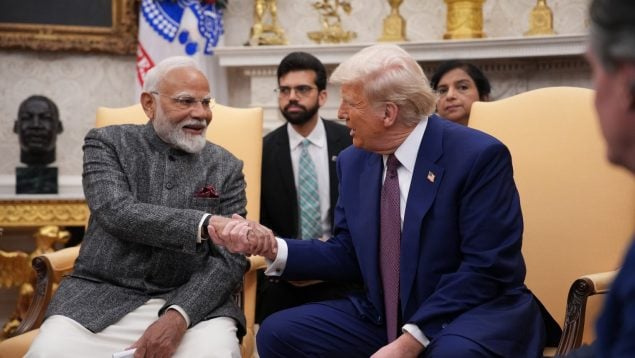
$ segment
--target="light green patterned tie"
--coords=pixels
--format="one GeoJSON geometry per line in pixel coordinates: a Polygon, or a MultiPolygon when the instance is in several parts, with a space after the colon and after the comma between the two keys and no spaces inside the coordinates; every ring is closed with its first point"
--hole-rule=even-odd
{"type": "Polygon", "coordinates": [[[317,176],[314,163],[311,158],[308,152],[308,147],[310,143],[309,139],[304,139],[301,144],[302,145],[299,162],[298,195],[298,199],[300,211],[300,223],[302,239],[315,239],[322,236],[321,229],[321,219],[317,176]]]}

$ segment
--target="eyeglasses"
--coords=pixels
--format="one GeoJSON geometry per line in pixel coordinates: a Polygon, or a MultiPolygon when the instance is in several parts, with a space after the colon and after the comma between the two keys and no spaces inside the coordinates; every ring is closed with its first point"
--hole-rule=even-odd
{"type": "Polygon", "coordinates": [[[210,110],[214,107],[216,103],[214,98],[206,97],[201,99],[197,99],[191,96],[186,96],[188,95],[173,97],[162,94],[156,91],[152,91],[151,94],[153,94],[170,98],[175,105],[179,108],[184,110],[193,108],[197,103],[201,103],[204,109],[210,109],[210,110]]]}
{"type": "Polygon", "coordinates": [[[316,87],[305,85],[300,85],[293,87],[285,86],[281,86],[273,90],[281,97],[286,97],[290,96],[292,89],[298,97],[305,97],[309,95],[313,90],[318,88],[316,87]]]}

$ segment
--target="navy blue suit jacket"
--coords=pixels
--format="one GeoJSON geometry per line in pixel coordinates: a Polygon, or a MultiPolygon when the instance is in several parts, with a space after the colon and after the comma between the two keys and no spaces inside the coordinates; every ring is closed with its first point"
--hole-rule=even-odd
{"type": "Polygon", "coordinates": [[[609,294],[605,302],[605,306],[597,322],[597,339],[594,345],[597,357],[635,357],[635,240],[631,246],[626,256],[622,267],[611,287],[609,294]]]}
{"type": "MultiPolygon", "coordinates": [[[[403,323],[416,324],[431,341],[440,334],[453,334],[470,338],[502,356],[527,357],[540,357],[545,337],[543,318],[531,292],[524,286],[525,266],[521,251],[523,225],[518,193],[514,181],[510,154],[506,147],[493,137],[473,129],[458,125],[433,115],[429,119],[418,153],[405,212],[401,242],[400,294],[403,323]]],[[[378,324],[383,324],[384,312],[379,265],[379,212],[383,165],[382,155],[351,147],[340,153],[337,166],[340,183],[340,196],[336,207],[334,237],[328,242],[288,240],[288,261],[282,277],[289,279],[363,280],[366,293],[349,296],[361,315],[378,324]]]]}

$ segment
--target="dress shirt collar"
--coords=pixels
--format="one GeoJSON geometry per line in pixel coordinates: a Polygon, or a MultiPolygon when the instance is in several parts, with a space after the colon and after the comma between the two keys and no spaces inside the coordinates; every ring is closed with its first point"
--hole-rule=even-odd
{"type": "MultiPolygon", "coordinates": [[[[314,145],[322,149],[326,144],[326,139],[325,128],[321,118],[318,118],[317,124],[313,130],[306,138],[314,145]]],[[[305,138],[301,135],[294,129],[292,125],[287,124],[287,130],[289,138],[290,143],[290,147],[293,151],[298,147],[305,138]]]]}
{"type": "MultiPolygon", "coordinates": [[[[411,173],[413,173],[420,145],[429,119],[426,117],[419,122],[406,139],[397,149],[394,154],[401,164],[402,167],[406,169],[411,173]]],[[[383,162],[385,167],[388,155],[383,155],[383,162]]]]}

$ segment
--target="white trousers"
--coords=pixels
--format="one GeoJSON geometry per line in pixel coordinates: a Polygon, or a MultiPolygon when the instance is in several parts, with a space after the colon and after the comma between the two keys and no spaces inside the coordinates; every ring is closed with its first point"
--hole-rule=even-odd
{"type": "MultiPolygon", "coordinates": [[[[113,353],[124,350],[138,340],[149,325],[158,319],[158,312],[165,302],[161,299],[150,299],[148,302],[126,315],[122,319],[98,333],[92,333],[77,322],[67,317],[59,315],[52,316],[45,320],[25,357],[30,358],[43,358],[98,357],[111,358],[113,353]]],[[[240,358],[240,349],[238,339],[236,335],[237,330],[236,323],[231,317],[219,317],[201,322],[187,330],[173,357],[183,358],[188,357],[224,357],[240,358]]]]}

